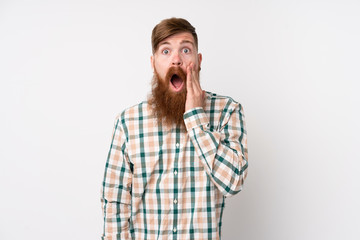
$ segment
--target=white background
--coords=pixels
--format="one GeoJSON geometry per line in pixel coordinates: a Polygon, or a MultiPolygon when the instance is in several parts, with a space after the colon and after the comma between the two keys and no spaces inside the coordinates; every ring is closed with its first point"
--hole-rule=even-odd
{"type": "Polygon", "coordinates": [[[360,17],[360,3],[356,1],[283,1],[279,0],[229,1],[110,1],[81,0],[40,1],[0,0],[0,7],[0,147],[0,239],[36,239],[41,240],[100,239],[103,224],[100,200],[100,188],[114,120],[117,113],[145,99],[150,90],[152,71],[150,65],[151,46],[150,41],[151,30],[161,19],[175,16],[187,18],[196,28],[199,38],[199,49],[203,54],[201,82],[204,89],[234,98],[244,106],[248,134],[249,156],[249,174],[243,192],[227,200],[223,224],[223,240],[235,240],[360,239],[359,115],[360,17]]]}

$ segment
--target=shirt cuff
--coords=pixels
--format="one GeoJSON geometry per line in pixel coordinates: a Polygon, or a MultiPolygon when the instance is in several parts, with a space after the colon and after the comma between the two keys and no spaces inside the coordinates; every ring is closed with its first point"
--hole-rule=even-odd
{"type": "Polygon", "coordinates": [[[206,127],[209,127],[209,121],[207,116],[203,108],[201,107],[195,107],[197,108],[193,108],[185,112],[183,116],[184,118],[185,125],[187,130],[189,130],[195,127],[202,125],[206,125],[206,127]]]}

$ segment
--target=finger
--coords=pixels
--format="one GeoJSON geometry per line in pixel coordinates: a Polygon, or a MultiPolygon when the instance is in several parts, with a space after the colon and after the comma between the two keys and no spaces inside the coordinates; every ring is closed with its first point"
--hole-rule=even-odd
{"type": "Polygon", "coordinates": [[[191,68],[191,63],[188,67],[187,65],[187,79],[186,83],[187,85],[187,89],[188,91],[192,91],[193,89],[192,73],[191,68]]]}

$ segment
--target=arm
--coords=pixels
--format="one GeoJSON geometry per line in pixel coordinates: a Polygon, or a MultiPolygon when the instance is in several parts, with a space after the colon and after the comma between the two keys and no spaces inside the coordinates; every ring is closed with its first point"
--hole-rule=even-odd
{"type": "Polygon", "coordinates": [[[247,175],[248,166],[247,139],[243,110],[241,105],[231,101],[223,114],[225,116],[218,131],[210,131],[208,118],[202,107],[196,107],[185,112],[184,119],[188,133],[198,155],[205,170],[212,181],[220,191],[226,197],[232,196],[241,191],[242,186],[247,175]]]}
{"type": "Polygon", "coordinates": [[[104,220],[104,226],[102,240],[131,239],[129,227],[129,221],[131,213],[131,190],[132,174],[126,150],[126,139],[125,134],[121,125],[121,121],[118,116],[116,119],[112,137],[112,141],[106,164],[102,189],[102,198],[101,198],[104,220]]]}

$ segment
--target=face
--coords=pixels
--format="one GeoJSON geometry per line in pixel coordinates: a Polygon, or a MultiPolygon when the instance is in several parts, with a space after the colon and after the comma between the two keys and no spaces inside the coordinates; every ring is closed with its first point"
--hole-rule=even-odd
{"type": "Polygon", "coordinates": [[[167,38],[159,44],[159,46],[157,50],[151,58],[151,62],[154,72],[152,87],[152,94],[150,95],[149,104],[153,106],[154,112],[158,119],[166,124],[175,124],[185,127],[183,116],[185,108],[187,94],[186,83],[186,68],[192,63],[194,63],[195,70],[200,68],[202,55],[198,54],[194,42],[193,36],[189,33],[180,33],[167,38]]]}
{"type": "Polygon", "coordinates": [[[198,53],[195,45],[194,39],[191,33],[185,32],[173,35],[165,39],[159,44],[158,48],[154,54],[151,58],[152,67],[160,79],[168,82],[169,90],[175,93],[184,91],[186,87],[186,79],[170,79],[168,72],[170,68],[181,68],[186,75],[186,68],[193,62],[195,69],[199,69],[201,64],[202,59],[202,55],[198,53]]]}

